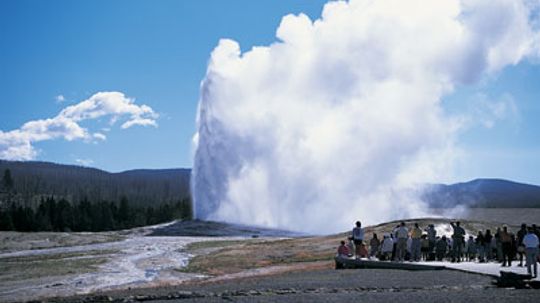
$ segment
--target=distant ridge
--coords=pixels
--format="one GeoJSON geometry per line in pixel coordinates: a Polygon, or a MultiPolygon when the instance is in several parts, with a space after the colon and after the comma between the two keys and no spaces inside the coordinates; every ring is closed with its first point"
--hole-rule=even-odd
{"type": "MultiPolygon", "coordinates": [[[[0,160],[0,175],[7,167],[11,170],[15,183],[16,200],[22,203],[29,203],[35,206],[41,197],[52,196],[63,197],[75,203],[85,197],[95,201],[103,200],[117,201],[123,196],[129,199],[130,204],[139,206],[152,205],[178,201],[190,197],[190,179],[191,169],[187,168],[157,169],[136,169],[113,173],[95,168],[38,161],[12,161],[0,160]]],[[[501,179],[476,179],[472,181],[448,185],[442,184],[430,184],[426,186],[421,197],[430,207],[444,208],[458,206],[494,208],[540,208],[540,186],[520,183],[501,179]]],[[[3,199],[3,195],[0,188],[0,206],[3,199]]]]}
{"type": "Polygon", "coordinates": [[[540,208],[540,186],[526,184],[500,179],[476,179],[471,181],[449,185],[439,184],[428,185],[422,197],[431,207],[447,207],[460,206],[494,208],[540,208]]]}
{"type": "MultiPolygon", "coordinates": [[[[130,204],[139,206],[156,205],[178,201],[190,197],[189,182],[191,170],[182,168],[174,169],[137,169],[114,173],[94,168],[37,161],[12,161],[0,160],[0,179],[5,169],[10,169],[14,182],[15,201],[34,207],[42,197],[52,196],[65,198],[72,202],[79,202],[82,198],[87,198],[93,201],[119,201],[122,197],[126,197],[130,204]]],[[[0,191],[0,202],[4,199],[0,191]]]]}

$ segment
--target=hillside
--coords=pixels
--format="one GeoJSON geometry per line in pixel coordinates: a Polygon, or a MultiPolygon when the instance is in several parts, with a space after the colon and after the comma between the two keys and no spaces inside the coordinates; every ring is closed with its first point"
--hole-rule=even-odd
{"type": "Polygon", "coordinates": [[[465,206],[479,208],[540,208],[540,186],[525,184],[499,179],[477,179],[469,182],[446,185],[440,184],[428,185],[422,197],[431,207],[440,208],[449,208],[460,205],[465,206]]]}
{"type": "MultiPolygon", "coordinates": [[[[190,169],[143,169],[133,170],[116,173],[110,173],[99,169],[70,165],[65,165],[46,162],[25,162],[0,160],[0,173],[4,173],[5,169],[10,169],[13,180],[12,201],[32,207],[36,206],[42,197],[50,197],[63,198],[72,202],[78,202],[84,198],[94,201],[119,201],[122,197],[126,197],[131,205],[138,206],[145,206],[150,205],[155,206],[165,203],[175,202],[190,197],[189,189],[190,169]]],[[[0,188],[0,201],[5,201],[8,195],[0,188]]]]}
{"type": "MultiPolygon", "coordinates": [[[[52,196],[74,202],[78,202],[85,197],[92,201],[119,201],[124,195],[131,205],[137,206],[158,205],[178,201],[190,197],[190,169],[142,169],[132,170],[116,173],[110,173],[99,169],[70,165],[65,165],[46,162],[24,162],[0,160],[0,173],[9,168],[14,179],[12,200],[35,208],[41,198],[52,196]]],[[[498,179],[477,179],[473,181],[448,185],[442,184],[433,184],[427,185],[421,198],[434,208],[446,208],[460,205],[470,207],[493,208],[540,208],[540,186],[531,185],[498,179]]],[[[0,186],[0,202],[6,200],[6,194],[0,186]]]]}

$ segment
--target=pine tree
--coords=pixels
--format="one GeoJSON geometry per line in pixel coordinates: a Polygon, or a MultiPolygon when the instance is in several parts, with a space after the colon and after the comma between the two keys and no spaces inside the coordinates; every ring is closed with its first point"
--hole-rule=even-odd
{"type": "Polygon", "coordinates": [[[0,230],[3,231],[9,231],[14,230],[14,227],[11,215],[11,213],[7,209],[5,210],[0,210],[0,230]]]}
{"type": "Polygon", "coordinates": [[[6,169],[5,168],[4,173],[2,180],[2,185],[5,191],[9,193],[10,192],[12,191],[14,184],[10,169],[6,169]]]}
{"type": "Polygon", "coordinates": [[[37,230],[40,231],[52,231],[52,225],[50,216],[47,207],[46,202],[42,197],[41,200],[37,210],[36,215],[35,221],[37,226],[37,230]]]}
{"type": "Polygon", "coordinates": [[[121,199],[118,211],[118,220],[121,226],[121,228],[125,228],[129,226],[129,223],[131,215],[131,210],[127,199],[124,195],[121,199]]]}
{"type": "Polygon", "coordinates": [[[92,205],[85,196],[79,203],[75,208],[75,218],[74,231],[90,231],[92,227],[92,209],[91,211],[92,205]]]}
{"type": "Polygon", "coordinates": [[[1,184],[3,188],[3,189],[7,194],[7,204],[11,204],[12,197],[13,193],[14,181],[12,177],[10,169],[5,169],[1,184]]]}

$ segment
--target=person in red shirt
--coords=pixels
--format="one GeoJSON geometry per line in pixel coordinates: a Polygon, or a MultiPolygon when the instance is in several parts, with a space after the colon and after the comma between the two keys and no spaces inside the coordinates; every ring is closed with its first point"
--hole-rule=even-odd
{"type": "Polygon", "coordinates": [[[347,257],[349,257],[350,253],[349,248],[345,245],[345,241],[341,241],[341,245],[338,247],[338,251],[337,252],[338,256],[347,257]]]}

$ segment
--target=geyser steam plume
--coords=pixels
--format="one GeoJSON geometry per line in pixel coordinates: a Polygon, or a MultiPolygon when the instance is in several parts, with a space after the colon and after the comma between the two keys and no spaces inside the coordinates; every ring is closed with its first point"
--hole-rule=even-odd
{"type": "Polygon", "coordinates": [[[481,1],[442,0],[438,1],[367,0],[334,1],[325,5],[320,19],[313,21],[303,14],[285,16],[277,30],[277,42],[242,53],[237,42],[224,38],[212,52],[206,76],[202,84],[195,140],[196,149],[192,179],[196,218],[200,218],[324,233],[345,230],[358,218],[367,223],[422,214],[423,205],[413,192],[402,190],[416,184],[436,181],[451,171],[456,130],[460,128],[460,120],[446,115],[441,105],[441,98],[459,85],[472,83],[526,57],[538,55],[537,2],[511,0],[481,1]]]}

